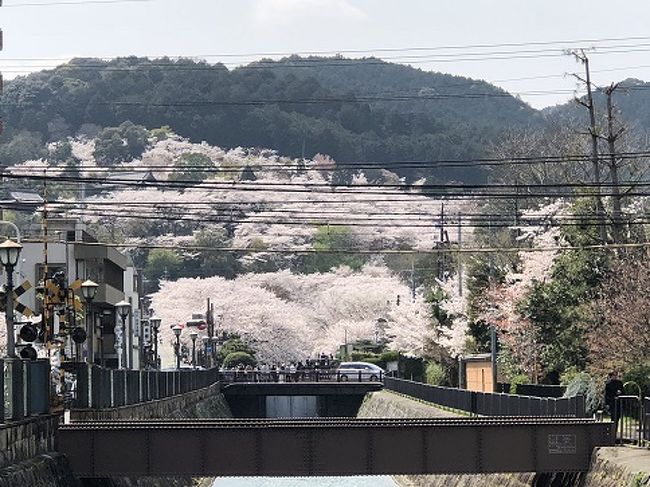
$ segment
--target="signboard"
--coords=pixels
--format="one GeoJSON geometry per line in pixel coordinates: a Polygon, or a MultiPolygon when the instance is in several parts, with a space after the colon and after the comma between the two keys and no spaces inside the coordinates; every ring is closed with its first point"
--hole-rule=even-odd
{"type": "Polygon", "coordinates": [[[549,454],[576,454],[577,450],[577,438],[575,434],[548,434],[548,448],[549,454]]]}

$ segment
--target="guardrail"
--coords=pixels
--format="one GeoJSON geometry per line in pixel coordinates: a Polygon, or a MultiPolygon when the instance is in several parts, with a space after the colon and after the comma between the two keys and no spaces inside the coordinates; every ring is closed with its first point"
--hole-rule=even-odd
{"type": "Polygon", "coordinates": [[[245,370],[236,370],[238,369],[226,370],[220,370],[220,379],[225,382],[248,382],[252,383],[273,382],[382,382],[384,378],[384,372],[377,373],[358,371],[352,371],[348,372],[333,370],[310,370],[304,369],[293,372],[286,370],[269,371],[245,370]]]}
{"type": "Polygon", "coordinates": [[[0,376],[0,387],[3,392],[3,400],[0,405],[0,417],[3,422],[18,421],[34,416],[50,413],[50,363],[48,359],[28,360],[6,358],[0,361],[3,372],[0,376]]]}
{"type": "Polygon", "coordinates": [[[74,376],[74,389],[71,395],[71,407],[81,409],[101,409],[125,406],[161,399],[193,391],[207,387],[219,381],[219,370],[215,368],[207,370],[184,369],[172,371],[108,369],[83,363],[68,363],[65,367],[67,372],[74,376]]]}
{"type": "Polygon", "coordinates": [[[579,396],[567,398],[545,398],[495,393],[485,393],[453,388],[434,386],[408,380],[389,377],[385,377],[384,382],[385,388],[397,392],[449,408],[467,412],[473,415],[482,416],[545,416],[586,417],[584,396],[579,396]]]}

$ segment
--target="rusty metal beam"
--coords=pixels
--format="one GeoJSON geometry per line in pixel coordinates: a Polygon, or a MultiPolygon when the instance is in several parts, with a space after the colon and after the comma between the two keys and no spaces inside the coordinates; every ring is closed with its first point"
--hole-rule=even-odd
{"type": "Polygon", "coordinates": [[[571,419],[496,419],[391,420],[216,420],[75,423],[59,427],[59,450],[69,458],[74,472],[79,478],[145,476],[280,476],[426,474],[521,472],[575,472],[587,470],[594,447],[614,444],[611,424],[571,419]]]}

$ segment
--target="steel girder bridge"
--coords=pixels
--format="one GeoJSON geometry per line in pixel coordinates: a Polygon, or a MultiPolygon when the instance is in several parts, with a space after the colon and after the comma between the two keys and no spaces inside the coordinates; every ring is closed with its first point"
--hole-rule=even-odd
{"type": "Polygon", "coordinates": [[[512,472],[580,472],[588,469],[594,447],[613,445],[612,425],[585,419],[563,418],[500,418],[400,419],[373,419],[323,418],[292,420],[204,420],[85,422],[62,425],[59,432],[59,450],[67,456],[78,478],[135,477],[146,476],[160,477],[265,476],[350,476],[355,475],[483,473],[512,472]]]}

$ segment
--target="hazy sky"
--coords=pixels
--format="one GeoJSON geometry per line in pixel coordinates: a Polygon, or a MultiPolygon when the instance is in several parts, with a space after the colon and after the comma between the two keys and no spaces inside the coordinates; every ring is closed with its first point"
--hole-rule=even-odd
{"type": "Polygon", "coordinates": [[[210,62],[223,61],[231,67],[256,59],[259,53],[327,52],[364,51],[355,56],[376,54],[387,60],[411,64],[422,69],[438,71],[488,80],[521,97],[536,108],[563,102],[571,97],[576,84],[574,79],[562,75],[582,69],[572,58],[562,55],[562,48],[598,46],[591,56],[595,81],[602,84],[630,77],[650,80],[650,0],[607,1],[603,0],[244,0],[146,0],[142,1],[88,0],[4,0],[0,13],[0,26],[4,32],[4,50],[0,55],[0,67],[7,79],[27,70],[35,70],[74,56],[171,55],[206,57],[210,62]],[[545,45],[504,46],[479,48],[470,45],[559,41],[579,39],[631,39],[545,45]],[[391,48],[398,49],[426,48],[430,50],[372,51],[391,48]],[[461,47],[457,49],[439,49],[450,46],[461,47]]]}

